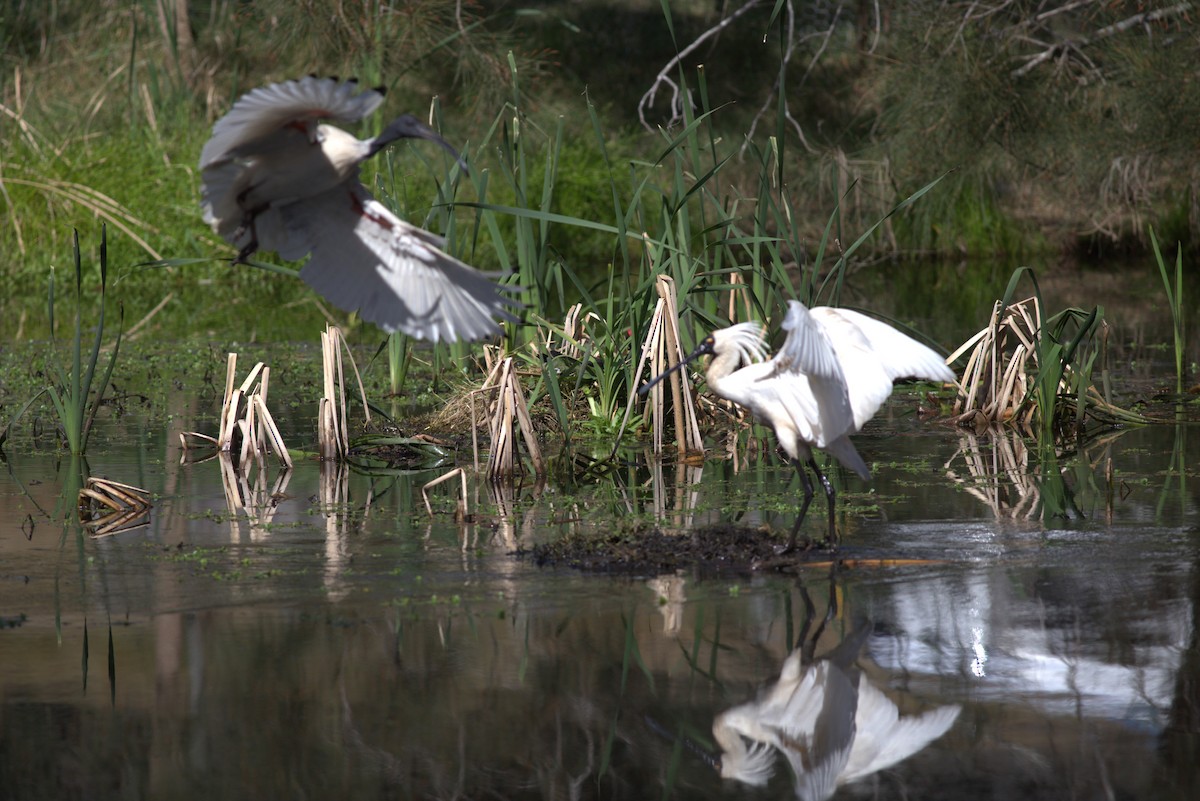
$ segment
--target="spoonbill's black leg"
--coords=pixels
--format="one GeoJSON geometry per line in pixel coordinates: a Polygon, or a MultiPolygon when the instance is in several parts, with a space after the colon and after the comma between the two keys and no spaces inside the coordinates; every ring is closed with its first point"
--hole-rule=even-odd
{"type": "Polygon", "coordinates": [[[791,531],[787,544],[777,551],[782,555],[795,550],[798,534],[814,494],[814,490],[805,470],[803,463],[798,460],[791,460],[799,476],[804,495],[797,518],[791,531]]]}
{"type": "Polygon", "coordinates": [[[818,466],[814,458],[810,457],[809,464],[824,488],[828,503],[828,544],[829,548],[835,548],[838,541],[835,524],[835,505],[836,493],[831,483],[818,466]]]}

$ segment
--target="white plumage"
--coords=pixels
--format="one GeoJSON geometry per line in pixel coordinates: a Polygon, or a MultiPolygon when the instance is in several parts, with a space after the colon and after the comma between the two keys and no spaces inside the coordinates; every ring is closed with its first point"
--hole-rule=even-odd
{"type": "Polygon", "coordinates": [[[359,121],[376,110],[384,100],[383,89],[360,90],[354,81],[309,77],[255,89],[239,99],[217,124],[200,157],[203,217],[219,235],[240,249],[234,263],[244,261],[257,250],[273,250],[289,261],[312,255],[300,272],[301,278],[330,302],[384,328],[432,341],[475,340],[498,334],[497,319],[512,320],[516,302],[492,278],[442,251],[444,240],[399,218],[371,196],[359,179],[359,164],[397,139],[414,137],[434,141],[458,157],[452,146],[410,114],[393,119],[379,136],[364,141],[319,120],[359,121]]]}
{"type": "Polygon", "coordinates": [[[901,716],[897,705],[850,663],[833,657],[805,665],[799,648],[786,658],[778,680],[755,701],[731,708],[714,718],[713,736],[721,748],[720,775],[756,786],[764,786],[773,774],[776,752],[783,755],[791,767],[796,798],[806,801],[818,801],[831,797],[838,787],[894,765],[912,756],[948,731],[962,711],[960,705],[943,705],[917,715],[901,716]]]}
{"type": "Polygon", "coordinates": [[[958,705],[941,706],[916,715],[901,716],[897,705],[860,671],[855,662],[870,630],[860,627],[822,658],[807,662],[802,646],[792,651],[784,661],[779,678],[755,700],[726,710],[714,719],[713,734],[722,751],[719,762],[721,776],[757,786],[765,786],[773,773],[776,752],[782,754],[791,766],[797,799],[812,801],[830,798],[838,787],[894,765],[920,751],[949,730],[962,710],[958,705]]]}
{"type": "MultiPolygon", "coordinates": [[[[799,473],[805,496],[785,550],[792,549],[814,492],[803,465],[807,462],[819,479],[829,500],[828,541],[835,544],[834,489],[812,458],[812,448],[824,449],[866,481],[871,474],[849,438],[873,416],[891,393],[893,382],[904,377],[953,383],[955,375],[936,352],[890,326],[858,312],[827,307],[808,308],[793,299],[782,325],[789,334],[776,356],[765,361],[766,346],[761,325],[746,322],[712,332],[676,369],[705,354],[714,355],[706,371],[706,383],[715,394],[746,407],[773,429],[778,442],[799,473]]],[[[645,386],[643,392],[669,374],[668,370],[645,386]]]]}

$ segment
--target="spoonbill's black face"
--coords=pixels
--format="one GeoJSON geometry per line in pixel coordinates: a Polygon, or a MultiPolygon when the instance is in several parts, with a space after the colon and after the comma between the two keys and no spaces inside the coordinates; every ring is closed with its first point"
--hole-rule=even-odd
{"type": "Polygon", "coordinates": [[[638,391],[638,395],[644,395],[654,386],[665,378],[703,355],[711,355],[715,353],[715,338],[710,334],[702,341],[692,353],[672,367],[657,376],[641,387],[638,391]]]}

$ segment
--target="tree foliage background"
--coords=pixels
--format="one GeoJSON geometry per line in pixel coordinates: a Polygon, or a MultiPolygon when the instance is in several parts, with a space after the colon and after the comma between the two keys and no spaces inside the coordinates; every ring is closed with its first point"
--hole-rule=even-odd
{"type": "MultiPolygon", "coordinates": [[[[891,222],[874,246],[877,254],[1023,257],[1031,253],[1109,255],[1145,246],[1147,226],[1195,251],[1200,238],[1200,31],[1193,2],[1092,0],[992,0],[985,2],[866,0],[456,0],[1,0],[0,9],[0,269],[14,297],[41,293],[48,267],[69,250],[65,237],[81,217],[110,222],[116,263],[217,251],[221,246],[198,218],[195,159],[212,123],[242,91],[304,73],[351,75],[389,88],[388,110],[427,113],[435,100],[456,142],[478,141],[518,93],[532,130],[564,127],[555,211],[586,218],[606,205],[586,102],[599,109],[612,158],[632,162],[653,160],[665,132],[680,126],[685,103],[699,109],[703,91],[726,146],[766,148],[774,136],[783,156],[780,174],[816,238],[835,205],[847,230],[861,230],[933,177],[950,172],[937,189],[891,222]]],[[[581,238],[574,246],[578,259],[602,262],[609,254],[581,238]]]]}

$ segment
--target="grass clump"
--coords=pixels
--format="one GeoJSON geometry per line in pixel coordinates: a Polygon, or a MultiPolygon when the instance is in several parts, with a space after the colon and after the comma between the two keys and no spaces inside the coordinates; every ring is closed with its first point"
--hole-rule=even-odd
{"type": "MultiPolygon", "coordinates": [[[[82,262],[77,231],[74,236],[75,288],[75,305],[73,335],[70,344],[70,358],[65,367],[57,359],[57,351],[51,353],[50,371],[56,380],[46,389],[57,413],[62,434],[71,455],[84,454],[98,409],[102,406],[120,349],[123,320],[123,310],[120,315],[117,334],[98,382],[96,372],[104,342],[108,261],[106,228],[102,228],[99,256],[99,284],[98,317],[95,329],[95,336],[89,349],[86,368],[83,364],[83,340],[82,309],[84,305],[82,262]]],[[[51,330],[54,331],[55,299],[53,272],[50,277],[48,308],[51,330]]]]}

